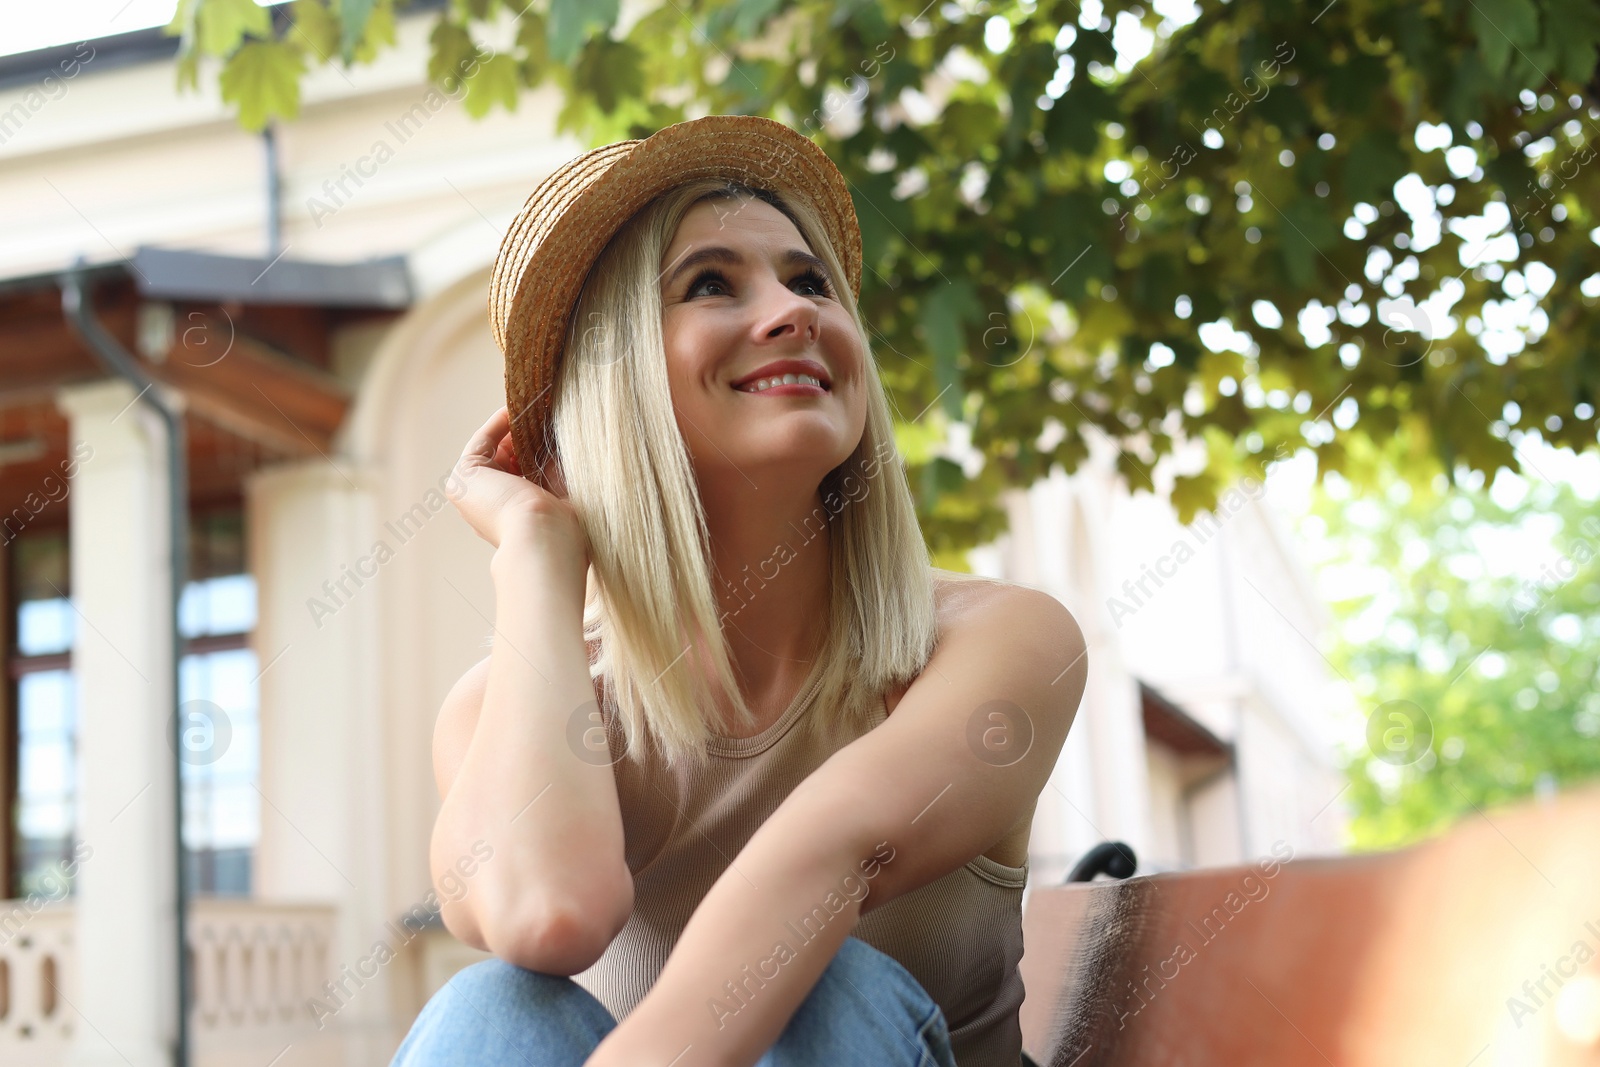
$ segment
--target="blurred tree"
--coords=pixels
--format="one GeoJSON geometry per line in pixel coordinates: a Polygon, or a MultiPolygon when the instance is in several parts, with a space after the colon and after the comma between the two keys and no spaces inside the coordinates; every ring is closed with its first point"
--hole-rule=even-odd
{"type": "Polygon", "coordinates": [[[1438,831],[1457,819],[1533,793],[1600,777],[1600,509],[1565,485],[1557,487],[1532,475],[1525,499],[1503,508],[1487,492],[1413,487],[1390,473],[1381,499],[1336,499],[1322,493],[1314,512],[1326,526],[1336,570],[1326,585],[1365,590],[1333,604],[1341,639],[1329,659],[1352,683],[1368,718],[1367,745],[1346,754],[1352,842],[1358,848],[1398,847],[1438,831]]]}
{"type": "MultiPolygon", "coordinates": [[[[1353,440],[1400,440],[1408,478],[1519,467],[1507,435],[1518,426],[1579,449],[1594,446],[1600,371],[1600,249],[1597,244],[1600,7],[1587,0],[1332,0],[1328,3],[1053,0],[677,0],[622,8],[609,0],[452,0],[436,14],[428,73],[475,114],[518,105],[520,88],[552,83],[564,93],[558,125],[594,144],[635,136],[702,112],[769,114],[813,137],[841,166],[857,203],[868,265],[862,303],[886,380],[907,422],[901,435],[930,543],[942,562],[1005,528],[997,493],[1082,462],[1095,429],[1118,444],[1118,467],[1133,489],[1155,489],[1149,470],[1181,440],[1203,441],[1203,454],[1184,457],[1171,497],[1186,522],[1249,463],[1309,447],[1319,465],[1369,485],[1371,474],[1349,459],[1353,440]]],[[[367,61],[395,40],[394,0],[298,0],[270,16],[250,0],[181,0],[170,30],[182,34],[179,82],[195,85],[200,56],[221,57],[220,87],[248,128],[295,116],[305,68],[367,61]]]]}

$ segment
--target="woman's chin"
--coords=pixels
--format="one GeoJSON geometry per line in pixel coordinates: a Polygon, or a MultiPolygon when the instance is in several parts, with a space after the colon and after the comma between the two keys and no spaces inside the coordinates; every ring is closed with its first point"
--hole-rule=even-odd
{"type": "Polygon", "coordinates": [[[847,441],[838,433],[797,432],[764,434],[760,441],[720,442],[709,466],[737,471],[761,484],[760,472],[782,477],[786,484],[808,482],[818,484],[825,475],[849,458],[855,447],[855,441],[847,441]]]}

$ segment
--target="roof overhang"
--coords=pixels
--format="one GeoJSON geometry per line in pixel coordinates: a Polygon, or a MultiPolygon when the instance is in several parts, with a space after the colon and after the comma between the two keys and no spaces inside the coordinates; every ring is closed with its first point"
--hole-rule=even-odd
{"type": "Polygon", "coordinates": [[[1197,720],[1154,688],[1140,680],[1139,684],[1143,726],[1146,737],[1163,745],[1180,756],[1231,759],[1234,746],[1219,737],[1197,720]]]}
{"type": "Polygon", "coordinates": [[[231,256],[195,251],[147,247],[139,247],[127,264],[142,295],[150,298],[274,305],[298,305],[395,310],[411,306],[414,292],[405,258],[400,256],[346,263],[328,263],[291,259],[281,254],[276,258],[231,256]]]}

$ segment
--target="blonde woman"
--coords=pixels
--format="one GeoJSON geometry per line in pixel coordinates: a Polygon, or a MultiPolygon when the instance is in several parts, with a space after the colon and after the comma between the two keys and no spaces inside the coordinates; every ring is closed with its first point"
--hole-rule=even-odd
{"type": "Polygon", "coordinates": [[[508,403],[467,442],[452,502],[492,546],[496,605],[492,654],[464,675],[443,703],[433,744],[441,808],[429,852],[435,883],[467,886],[442,906],[451,933],[498,958],[466,968],[428,1003],[396,1056],[396,1064],[664,1067],[841,1064],[1018,1067],[1022,896],[1031,816],[1077,710],[1087,670],[1083,636],[1067,609],[1041,592],[932,569],[894,445],[890,410],[856,305],[862,265],[855,209],[839,171],[807,138],[764,118],[708,117],[585,154],[541,184],[504,241],[490,288],[491,320],[505,355],[508,403]]]}

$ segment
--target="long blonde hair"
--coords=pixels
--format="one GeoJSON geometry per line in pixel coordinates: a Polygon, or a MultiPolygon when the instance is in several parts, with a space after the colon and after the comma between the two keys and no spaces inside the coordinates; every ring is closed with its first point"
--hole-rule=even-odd
{"type": "MultiPolygon", "coordinates": [[[[703,758],[719,688],[747,728],[755,721],[734,674],[714,591],[707,524],[690,458],[673,412],[662,331],[661,260],[687,211],[704,200],[757,197],[784,212],[829,270],[837,297],[847,308],[866,352],[867,408],[863,437],[849,459],[827,474],[820,485],[822,503],[795,533],[805,543],[829,529],[831,582],[823,672],[803,729],[846,719],[863,729],[872,704],[884,691],[921,673],[936,643],[932,567],[893,437],[890,407],[846,274],[810,204],[719,179],[701,179],[675,188],[641,209],[609,242],[590,271],[569,328],[554,408],[553,430],[563,478],[589,538],[594,579],[584,614],[584,636],[601,647],[590,673],[604,680],[620,714],[629,758],[642,759],[647,735],[669,763],[703,758]]],[[[795,548],[780,544],[758,567],[769,581],[795,548]]],[[[745,574],[742,588],[759,600],[763,576],[745,574]]]]}

